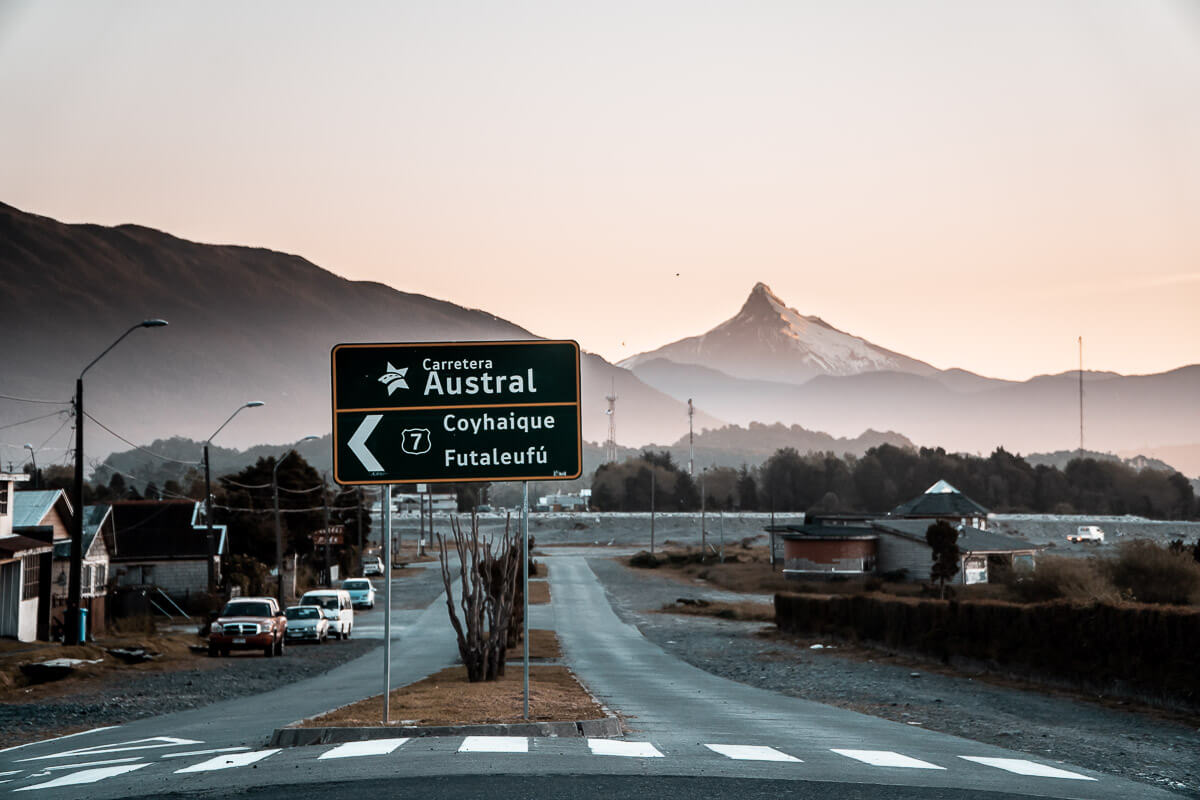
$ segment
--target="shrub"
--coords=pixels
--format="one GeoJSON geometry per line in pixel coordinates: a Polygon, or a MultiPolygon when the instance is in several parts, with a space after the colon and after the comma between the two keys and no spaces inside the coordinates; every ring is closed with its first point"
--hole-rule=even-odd
{"type": "Polygon", "coordinates": [[[1108,561],[1107,570],[1111,583],[1134,600],[1147,603],[1184,605],[1200,603],[1200,565],[1182,551],[1178,553],[1147,540],[1135,540],[1121,545],[1115,558],[1108,561]]]}
{"type": "Polygon", "coordinates": [[[1119,593],[1110,580],[1102,562],[1095,559],[1074,558],[1067,556],[1048,556],[1040,558],[1032,572],[1023,574],[1015,573],[1010,575],[1010,586],[1017,597],[1027,602],[1038,602],[1061,599],[1079,602],[1115,602],[1120,599],[1119,593]]]}
{"type": "Polygon", "coordinates": [[[629,563],[631,567],[648,568],[657,568],[663,561],[647,551],[641,551],[630,558],[629,563]]]}

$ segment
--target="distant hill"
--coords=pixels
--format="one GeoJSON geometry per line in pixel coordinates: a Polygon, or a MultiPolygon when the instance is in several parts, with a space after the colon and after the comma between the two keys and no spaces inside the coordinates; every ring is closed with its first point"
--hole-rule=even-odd
{"type": "MultiPolygon", "coordinates": [[[[1016,453],[1070,450],[1079,440],[1078,372],[1040,376],[1021,382],[995,380],[953,370],[928,376],[882,371],[842,376],[822,375],[799,385],[772,381],[740,379],[716,369],[655,358],[631,366],[641,380],[683,401],[690,397],[717,416],[739,425],[772,419],[850,437],[865,429],[900,431],[919,446],[940,446],[955,452],[989,453],[998,445],[1016,453]]],[[[1200,428],[1195,399],[1200,396],[1200,364],[1154,375],[1130,376],[1096,372],[1084,372],[1086,439],[1096,450],[1157,457],[1190,475],[1200,475],[1200,449],[1175,451],[1163,445],[1194,440],[1200,428]]]]}
{"type": "MultiPolygon", "coordinates": [[[[1124,456],[1117,454],[1084,450],[1082,457],[1094,459],[1100,461],[1110,461],[1120,463],[1138,470],[1145,469],[1150,469],[1172,473],[1180,470],[1164,461],[1142,455],[1124,456]]],[[[1079,451],[1075,450],[1062,450],[1051,453],[1036,453],[1023,456],[1024,460],[1032,466],[1051,466],[1063,471],[1073,459],[1081,457],[1079,451]]]]}
{"type": "MultiPolygon", "coordinates": [[[[790,447],[802,452],[832,452],[839,456],[846,454],[861,456],[870,448],[885,444],[912,448],[912,443],[904,436],[889,432],[867,431],[854,439],[836,438],[824,433],[807,430],[799,426],[765,425],[754,423],[747,428],[728,426],[698,432],[695,437],[695,469],[709,466],[758,466],[780,448],[790,447]]],[[[89,480],[107,483],[115,471],[121,473],[127,484],[141,491],[151,481],[161,490],[168,479],[183,483],[190,470],[199,470],[203,443],[183,437],[154,440],[143,448],[120,451],[94,463],[88,474],[89,480]]],[[[330,438],[326,436],[319,440],[286,445],[260,445],[242,450],[214,445],[210,447],[210,461],[213,478],[236,472],[262,458],[278,456],[293,447],[319,472],[332,470],[330,438]]],[[[605,460],[605,448],[596,442],[584,442],[584,476],[579,482],[558,483],[553,490],[570,491],[589,484],[592,471],[605,460]]],[[[669,446],[654,446],[648,449],[669,452],[677,464],[686,465],[689,457],[688,439],[686,434],[669,446]]],[[[617,455],[618,461],[637,456],[643,448],[619,447],[617,455]]]]}
{"type": "MultiPolygon", "coordinates": [[[[539,337],[493,314],[374,283],[346,280],[298,256],[258,248],[194,243],[145,227],[66,224],[0,204],[0,317],[9,336],[0,383],[4,394],[67,400],[80,369],[133,323],[155,316],[169,320],[169,327],[136,332],[87,374],[85,408],[93,416],[135,443],[178,434],[203,440],[240,404],[249,399],[266,400],[266,408],[246,412],[220,435],[219,444],[245,446],[259,442],[286,442],[330,431],[329,352],[335,343],[362,341],[515,340],[539,337]]],[[[606,396],[614,380],[619,400],[619,438],[629,444],[673,441],[687,429],[686,406],[595,355],[585,355],[582,366],[584,438],[600,441],[607,437],[606,396]]],[[[4,437],[18,444],[3,457],[24,457],[18,443],[50,435],[61,419],[12,429],[4,437]]],[[[86,449],[90,455],[125,449],[125,445],[89,422],[86,449]]],[[[48,407],[0,401],[0,426],[36,416],[48,407]]],[[[399,286],[421,265],[400,263],[392,281],[399,286]]],[[[724,421],[700,411],[696,425],[715,428],[724,421]]]]}

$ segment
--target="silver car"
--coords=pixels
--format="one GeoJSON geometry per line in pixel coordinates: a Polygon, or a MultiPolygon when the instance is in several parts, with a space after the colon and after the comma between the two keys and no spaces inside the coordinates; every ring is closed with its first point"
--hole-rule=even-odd
{"type": "Polygon", "coordinates": [[[288,642],[297,642],[308,641],[320,644],[325,643],[328,638],[329,625],[319,606],[305,605],[287,607],[285,613],[287,620],[286,638],[288,642]]]}

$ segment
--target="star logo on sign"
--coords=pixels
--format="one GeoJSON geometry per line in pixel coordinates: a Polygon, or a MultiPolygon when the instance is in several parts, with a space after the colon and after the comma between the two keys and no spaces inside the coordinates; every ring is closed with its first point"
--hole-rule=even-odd
{"type": "Polygon", "coordinates": [[[409,388],[405,378],[408,368],[397,369],[389,361],[387,364],[387,371],[377,380],[387,385],[389,397],[396,390],[401,388],[405,389],[409,388]]]}

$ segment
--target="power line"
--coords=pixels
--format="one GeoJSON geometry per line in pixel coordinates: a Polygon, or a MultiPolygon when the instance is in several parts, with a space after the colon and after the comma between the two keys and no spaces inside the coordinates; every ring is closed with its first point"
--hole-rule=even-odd
{"type": "Polygon", "coordinates": [[[203,462],[199,461],[185,461],[161,455],[141,446],[137,445],[114,431],[95,418],[89,413],[85,411],[84,414],[87,418],[118,439],[132,447],[140,451],[165,461],[192,466],[198,466],[203,462]]]}
{"type": "Polygon", "coordinates": [[[0,430],[2,430],[17,427],[22,425],[56,416],[60,414],[65,414],[70,413],[65,409],[55,411],[47,414],[13,423],[9,423],[4,425],[0,425],[0,430]]]}
{"type": "Polygon", "coordinates": [[[0,394],[0,399],[8,400],[17,402],[21,402],[41,404],[66,405],[70,405],[71,401],[56,401],[44,399],[25,398],[0,394]]]}

